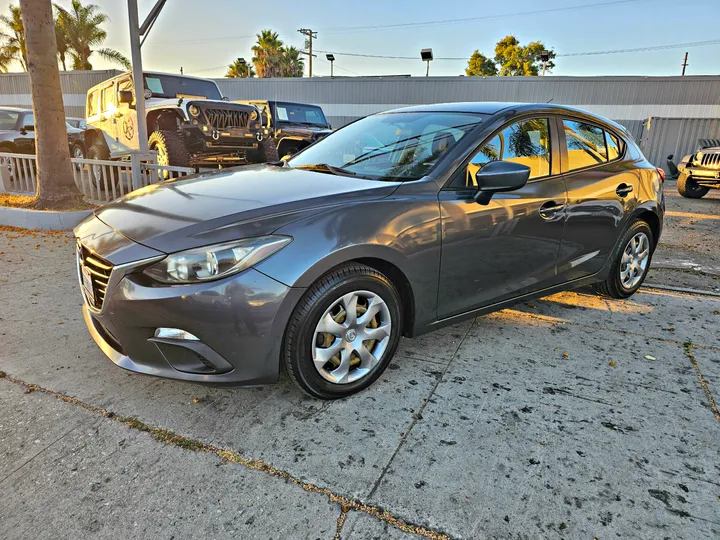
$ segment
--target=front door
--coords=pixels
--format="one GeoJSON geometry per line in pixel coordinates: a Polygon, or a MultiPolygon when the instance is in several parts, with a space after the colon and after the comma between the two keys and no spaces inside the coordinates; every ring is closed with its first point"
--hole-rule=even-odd
{"type": "Polygon", "coordinates": [[[18,152],[25,154],[35,154],[35,150],[36,146],[34,117],[33,113],[24,113],[19,120],[19,124],[18,127],[19,131],[16,136],[14,141],[18,152]],[[33,129],[24,129],[27,127],[31,127],[33,129]]]}
{"type": "Polygon", "coordinates": [[[116,128],[117,135],[116,139],[120,146],[119,151],[125,151],[139,148],[139,142],[137,130],[137,112],[134,104],[125,103],[121,103],[119,97],[121,91],[128,91],[133,92],[133,80],[129,75],[122,78],[117,81],[115,102],[117,103],[116,128]]]}
{"type": "Polygon", "coordinates": [[[560,171],[553,118],[528,118],[506,126],[484,143],[450,182],[450,187],[441,191],[439,196],[442,219],[442,250],[438,305],[438,317],[442,319],[557,284],[556,261],[563,234],[566,196],[564,180],[560,171]],[[476,190],[475,173],[485,164],[494,160],[505,160],[525,164],[531,169],[530,179],[524,188],[511,192],[495,194],[487,205],[478,204],[471,199],[476,190]]]}
{"type": "Polygon", "coordinates": [[[638,192],[641,186],[637,171],[633,164],[622,159],[624,142],[616,135],[598,126],[579,119],[564,118],[561,122],[560,138],[564,140],[562,149],[565,156],[562,167],[568,192],[567,219],[563,241],[558,260],[558,272],[567,280],[577,279],[599,272],[608,259],[626,221],[627,217],[638,204],[638,192]]]}

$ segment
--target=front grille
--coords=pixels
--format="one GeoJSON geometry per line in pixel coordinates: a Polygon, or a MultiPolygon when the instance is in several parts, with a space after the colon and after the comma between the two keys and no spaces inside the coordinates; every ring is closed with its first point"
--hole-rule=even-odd
{"type": "MultiPolygon", "coordinates": [[[[101,309],[107,292],[108,285],[113,267],[111,263],[91,252],[81,244],[78,244],[78,264],[88,270],[91,276],[92,287],[94,296],[94,302],[86,295],[89,304],[97,309],[101,309]]],[[[82,268],[80,268],[80,274],[81,288],[83,284],[82,275],[82,268]]]]}
{"type": "Polygon", "coordinates": [[[708,154],[703,154],[701,162],[701,167],[712,168],[720,168],[720,153],[706,153],[708,154]]]}
{"type": "Polygon", "coordinates": [[[250,113],[243,110],[209,108],[204,110],[208,123],[216,129],[225,129],[233,127],[245,128],[248,126],[250,113]]]}

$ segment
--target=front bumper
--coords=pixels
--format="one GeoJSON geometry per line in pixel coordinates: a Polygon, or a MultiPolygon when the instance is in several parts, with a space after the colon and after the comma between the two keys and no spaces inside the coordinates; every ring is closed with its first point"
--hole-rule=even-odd
{"type": "Polygon", "coordinates": [[[690,176],[699,184],[720,184],[720,169],[710,169],[684,164],[678,166],[679,171],[690,176]]]}
{"type": "Polygon", "coordinates": [[[92,337],[105,354],[119,367],[138,373],[185,381],[232,387],[274,383],[278,379],[282,338],[289,316],[304,290],[288,287],[252,268],[223,280],[195,285],[163,286],[151,284],[138,275],[128,274],[109,292],[101,311],[83,307],[85,322],[92,337]],[[199,341],[164,339],[155,339],[156,328],[179,328],[197,336],[199,341]]]}

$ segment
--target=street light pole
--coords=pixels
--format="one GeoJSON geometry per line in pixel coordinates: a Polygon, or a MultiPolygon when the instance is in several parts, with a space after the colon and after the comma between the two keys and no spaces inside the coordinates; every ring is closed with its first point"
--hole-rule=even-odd
{"type": "Polygon", "coordinates": [[[130,32],[130,43],[132,66],[132,72],[134,84],[136,112],[137,114],[137,133],[139,145],[139,149],[142,154],[149,153],[144,90],[144,82],[140,43],[140,32],[137,0],[128,0],[128,12],[130,32]]]}
{"type": "Polygon", "coordinates": [[[335,58],[333,54],[329,53],[325,55],[327,59],[330,63],[331,65],[331,78],[335,77],[334,76],[334,62],[335,58]]]}

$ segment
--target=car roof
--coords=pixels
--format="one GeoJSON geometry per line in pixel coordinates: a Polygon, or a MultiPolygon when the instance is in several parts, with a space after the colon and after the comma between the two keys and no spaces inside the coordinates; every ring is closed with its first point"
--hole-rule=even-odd
{"type": "Polygon", "coordinates": [[[31,109],[27,108],[14,107],[10,106],[0,106],[0,110],[10,111],[15,112],[32,112],[31,109]]]}
{"type": "MultiPolygon", "coordinates": [[[[216,82],[211,79],[188,75],[175,73],[157,72],[153,71],[143,70],[143,75],[172,76],[198,80],[208,82],[216,82]]],[[[88,90],[88,92],[92,91],[98,88],[98,87],[102,87],[115,80],[128,75],[132,75],[132,72],[128,71],[115,76],[105,80],[97,84],[88,90]]]]}
{"type": "Polygon", "coordinates": [[[608,125],[623,133],[628,134],[627,128],[611,120],[596,114],[574,107],[556,104],[540,103],[505,102],[489,102],[458,102],[418,105],[390,110],[379,114],[402,112],[448,112],[493,115],[500,112],[513,110],[516,114],[526,113],[536,111],[544,113],[565,114],[576,116],[608,125]]]}

